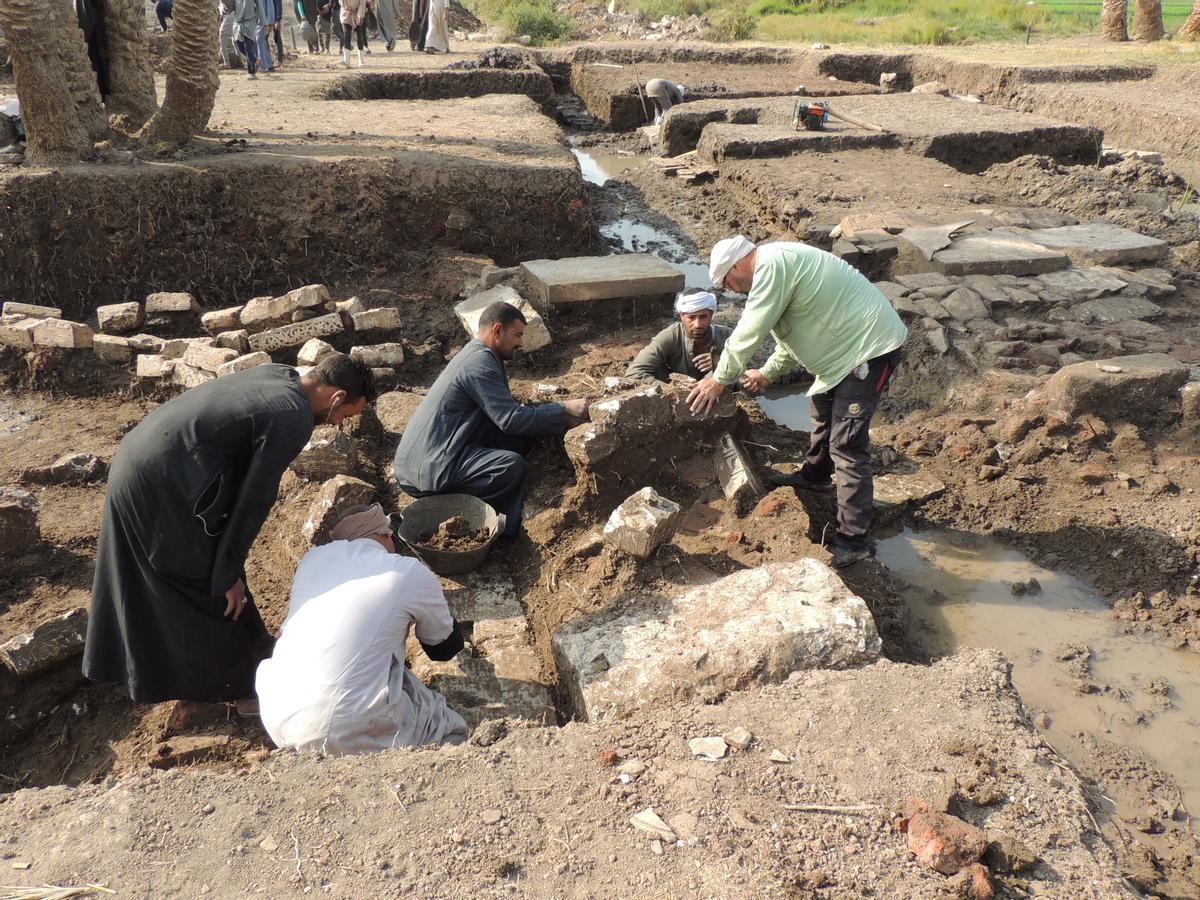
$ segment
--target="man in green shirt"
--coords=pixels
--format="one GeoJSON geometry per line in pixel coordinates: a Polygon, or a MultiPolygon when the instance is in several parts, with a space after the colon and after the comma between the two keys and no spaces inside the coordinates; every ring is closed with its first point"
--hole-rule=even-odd
{"type": "Polygon", "coordinates": [[[868,429],[880,397],[900,360],[907,330],[887,299],[862,274],[836,256],[801,243],[771,243],[759,248],[740,235],[717,242],[712,251],[709,274],[714,286],[748,294],[745,310],[726,345],[716,369],[689,393],[690,409],[699,414],[709,411],[726,389],[739,381],[747,390],[758,393],[774,380],[801,365],[816,378],[811,390],[813,431],[806,462],[790,483],[812,489],[829,489],[836,472],[838,527],[830,546],[835,566],[844,567],[871,555],[867,536],[872,518],[873,488],[868,429]],[[769,332],[776,339],[776,349],[761,370],[746,369],[747,362],[769,332]]]}
{"type": "Polygon", "coordinates": [[[646,381],[669,382],[671,373],[678,373],[699,379],[712,370],[732,329],[711,323],[717,307],[716,297],[711,292],[698,291],[679,295],[675,304],[678,321],[660,331],[629,365],[625,377],[646,381]]]}

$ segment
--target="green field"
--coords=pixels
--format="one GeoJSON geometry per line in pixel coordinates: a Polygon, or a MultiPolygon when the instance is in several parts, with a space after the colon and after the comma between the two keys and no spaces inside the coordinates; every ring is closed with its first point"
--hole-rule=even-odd
{"type": "MultiPolygon", "coordinates": [[[[1080,2],[1080,0],[1040,0],[1040,4],[1060,14],[1078,15],[1098,26],[1101,4],[1098,0],[1094,2],[1080,2]]],[[[1172,0],[1165,0],[1163,4],[1164,22],[1168,34],[1174,33],[1182,26],[1190,11],[1191,4],[1187,2],[1172,2],[1172,0]]],[[[1131,22],[1134,12],[1134,3],[1130,0],[1128,7],[1131,22]]]]}

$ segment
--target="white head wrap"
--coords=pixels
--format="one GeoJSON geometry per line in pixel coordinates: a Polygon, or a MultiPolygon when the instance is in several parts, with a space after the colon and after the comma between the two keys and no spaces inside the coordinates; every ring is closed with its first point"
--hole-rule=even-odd
{"type": "Polygon", "coordinates": [[[353,540],[391,532],[390,523],[380,504],[377,503],[369,506],[355,507],[347,511],[329,534],[333,540],[353,540]]]}
{"type": "Polygon", "coordinates": [[[678,295],[675,304],[675,313],[680,314],[692,314],[707,310],[714,313],[717,309],[717,299],[713,293],[705,291],[696,291],[689,293],[682,293],[678,295]]]}
{"type": "Polygon", "coordinates": [[[742,235],[736,236],[719,241],[713,246],[710,257],[710,279],[714,287],[719,287],[732,267],[739,261],[755,249],[755,245],[742,235]]]}

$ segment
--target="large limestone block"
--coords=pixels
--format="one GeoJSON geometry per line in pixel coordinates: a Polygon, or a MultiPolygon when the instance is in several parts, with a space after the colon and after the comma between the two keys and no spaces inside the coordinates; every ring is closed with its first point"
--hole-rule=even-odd
{"type": "Polygon", "coordinates": [[[1045,387],[1047,397],[1055,406],[1071,415],[1093,413],[1108,421],[1126,421],[1141,424],[1150,422],[1157,417],[1165,405],[1176,400],[1176,393],[1189,378],[1189,367],[1167,354],[1151,353],[1078,363],[1062,368],[1049,379],[1045,387]]]}
{"type": "Polygon", "coordinates": [[[1034,230],[1027,234],[1029,240],[1066,254],[1076,266],[1098,265],[1111,266],[1156,261],[1165,257],[1170,246],[1165,242],[1116,225],[1104,222],[1093,223],[1034,230]]]}
{"type": "Polygon", "coordinates": [[[201,326],[214,335],[220,332],[237,329],[240,323],[240,314],[244,306],[239,305],[205,313],[201,317],[201,326]]]}
{"type": "Polygon", "coordinates": [[[33,332],[42,319],[34,318],[19,314],[6,314],[0,317],[0,344],[13,347],[22,350],[30,350],[33,346],[33,332]]]}
{"type": "Polygon", "coordinates": [[[68,349],[90,349],[93,343],[93,332],[85,324],[59,319],[44,319],[37,323],[32,329],[32,339],[34,347],[48,347],[68,349]]]}
{"type": "Polygon", "coordinates": [[[748,454],[738,441],[730,434],[723,434],[720,440],[715,458],[715,464],[717,475],[726,499],[733,503],[738,514],[745,514],[765,493],[765,488],[754,468],[748,454]]]}
{"type": "Polygon", "coordinates": [[[878,660],[881,641],[865,601],[851,592],[832,569],[817,560],[808,558],[786,563],[772,563],[736,573],[673,598],[641,599],[565,624],[554,634],[552,644],[559,671],[570,692],[577,716],[590,720],[616,717],[644,706],[696,698],[711,699],[731,691],[784,680],[793,671],[817,668],[846,668],[878,660]]]}
{"type": "Polygon", "coordinates": [[[933,254],[932,264],[939,272],[949,275],[994,275],[999,274],[1032,275],[1066,268],[1070,261],[1065,254],[1033,242],[1019,233],[998,229],[993,231],[962,234],[953,238],[950,246],[933,254]]]}
{"type": "Polygon", "coordinates": [[[12,301],[6,301],[2,306],[2,315],[16,315],[34,318],[62,318],[62,311],[58,308],[12,301]]]}
{"type": "Polygon", "coordinates": [[[321,338],[340,333],[345,329],[341,317],[338,313],[331,313],[298,323],[286,325],[260,332],[249,337],[250,351],[272,352],[302,345],[312,338],[321,338]]]}
{"type": "Polygon", "coordinates": [[[629,298],[674,293],[683,289],[685,280],[683,273],[664,261],[650,254],[618,254],[607,256],[533,260],[521,264],[524,274],[542,302],[553,304],[573,303],[616,298],[629,298]]]}
{"type": "Polygon", "coordinates": [[[345,510],[357,505],[373,502],[376,489],[366,481],[346,475],[338,475],[323,484],[316,498],[311,504],[307,518],[302,528],[303,537],[313,545],[328,543],[329,539],[329,531],[336,523],[345,510]]]}
{"type": "Polygon", "coordinates": [[[217,378],[217,373],[187,363],[182,360],[176,360],[171,377],[172,383],[187,389],[195,388],[217,378]]]}
{"type": "Polygon", "coordinates": [[[154,381],[169,379],[172,375],[177,361],[161,355],[153,354],[142,354],[137,357],[135,372],[136,376],[139,380],[154,381]]]}
{"type": "Polygon", "coordinates": [[[238,358],[239,354],[236,350],[204,345],[199,343],[192,343],[186,350],[182,359],[185,364],[217,375],[224,365],[238,358]]]}
{"type": "Polygon", "coordinates": [[[454,306],[455,314],[469,336],[476,337],[482,312],[494,302],[501,301],[507,302],[519,309],[526,319],[526,326],[522,349],[528,352],[536,351],[550,344],[552,339],[544,320],[532,305],[514,289],[505,284],[480,292],[454,306]]]}
{"type": "Polygon", "coordinates": [[[191,313],[199,312],[199,306],[192,294],[184,292],[156,292],[147,296],[145,303],[145,313],[150,314],[191,313]]]}
{"type": "Polygon", "coordinates": [[[116,335],[96,334],[93,338],[93,351],[99,360],[109,363],[128,363],[133,357],[133,348],[128,339],[116,335]]]}
{"type": "Polygon", "coordinates": [[[1107,293],[1114,293],[1124,288],[1128,283],[1096,268],[1071,268],[1038,276],[1037,280],[1042,284],[1066,295],[1075,303],[1095,299],[1107,293]]]}
{"type": "Polygon", "coordinates": [[[406,391],[390,391],[379,395],[375,404],[375,412],[384,429],[389,433],[397,436],[402,434],[412,416],[424,398],[423,394],[406,391]]]}
{"type": "Polygon", "coordinates": [[[263,365],[270,364],[272,360],[268,354],[260,351],[239,356],[221,365],[217,370],[216,375],[221,376],[232,374],[263,365]]]}
{"type": "Polygon", "coordinates": [[[102,306],[96,308],[98,324],[100,331],[107,334],[123,334],[134,330],[142,325],[145,320],[145,311],[141,304],[135,301],[102,306]]]}
{"type": "Polygon", "coordinates": [[[357,451],[353,439],[335,426],[320,426],[315,429],[311,438],[291,464],[291,468],[300,476],[312,481],[325,481],[338,475],[348,475],[353,472],[357,461],[357,451]]]}
{"type": "Polygon", "coordinates": [[[386,367],[395,368],[400,366],[404,363],[405,355],[402,343],[384,343],[375,345],[352,347],[350,353],[351,357],[364,363],[371,368],[379,368],[386,367]]]}
{"type": "Polygon", "coordinates": [[[303,344],[297,354],[297,364],[305,366],[315,366],[325,357],[336,353],[337,351],[331,344],[318,338],[312,338],[303,344]]]}
{"type": "Polygon", "coordinates": [[[1073,307],[1069,312],[1069,318],[1085,324],[1110,325],[1132,320],[1139,320],[1158,317],[1163,311],[1161,307],[1149,300],[1137,297],[1109,296],[1083,302],[1073,307]]]}
{"type": "Polygon", "coordinates": [[[399,331],[402,327],[403,323],[400,311],[393,307],[383,307],[351,313],[351,318],[355,332],[368,331],[399,331]]]}
{"type": "Polygon", "coordinates": [[[323,285],[309,285],[292,291],[278,297],[261,297],[253,298],[246,303],[239,313],[239,321],[242,326],[250,330],[259,330],[277,324],[291,321],[292,314],[301,309],[314,309],[322,307],[330,300],[328,289],[323,285]]]}
{"type": "Polygon", "coordinates": [[[603,529],[604,539],[613,546],[631,555],[641,558],[647,558],[662,544],[671,539],[682,514],[682,506],[661,496],[651,487],[647,486],[631,495],[612,512],[603,529]]]}

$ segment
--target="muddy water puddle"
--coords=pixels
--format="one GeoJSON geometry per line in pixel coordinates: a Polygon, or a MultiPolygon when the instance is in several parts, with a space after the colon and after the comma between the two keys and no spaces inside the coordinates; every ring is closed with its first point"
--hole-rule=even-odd
{"type": "Polygon", "coordinates": [[[807,432],[811,431],[811,403],[807,394],[808,386],[794,385],[785,385],[768,388],[758,400],[759,404],[767,418],[779,425],[795,431],[807,432]]]}
{"type": "MultiPolygon", "coordinates": [[[[620,217],[599,226],[600,235],[621,252],[634,253],[649,253],[669,263],[684,274],[686,289],[709,289],[711,285],[707,264],[694,248],[666,229],[652,223],[649,215],[638,215],[638,210],[625,210],[633,214],[620,217]]],[[[571,147],[572,152],[579,161],[582,175],[587,182],[602,187],[622,175],[648,164],[645,157],[602,152],[592,148],[586,151],[571,147]]]]}
{"type": "Polygon", "coordinates": [[[1178,784],[1188,809],[1200,809],[1200,658],[1171,648],[1151,638],[1123,633],[1107,605],[1084,582],[1037,566],[1021,554],[987,537],[945,530],[907,530],[878,542],[877,559],[908,584],[902,592],[912,614],[910,637],[932,656],[951,654],[964,647],[992,647],[1001,651],[1013,662],[1013,680],[1031,714],[1052,745],[1069,759],[1082,752],[1080,732],[1141,751],[1178,784]],[[1028,584],[1032,577],[1040,586],[1038,593],[1013,594],[1013,582],[1028,584]]]}

